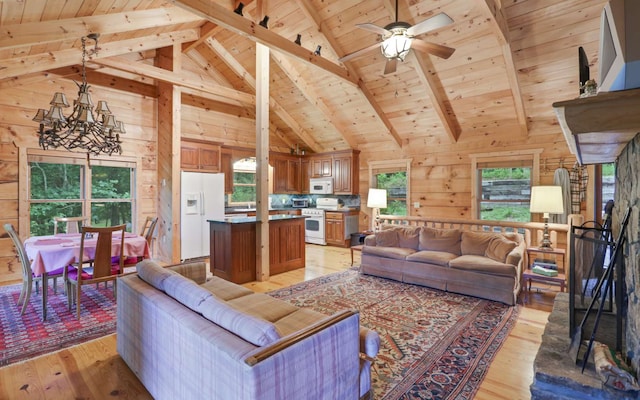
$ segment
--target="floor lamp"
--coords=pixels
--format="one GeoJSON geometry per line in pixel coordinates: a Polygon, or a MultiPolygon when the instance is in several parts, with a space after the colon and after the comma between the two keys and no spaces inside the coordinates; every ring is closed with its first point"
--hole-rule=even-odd
{"type": "Polygon", "coordinates": [[[531,188],[530,209],[530,213],[543,213],[544,223],[543,238],[541,244],[540,242],[539,250],[543,251],[545,250],[549,251],[553,250],[549,236],[548,224],[549,214],[560,214],[564,213],[564,209],[562,193],[562,186],[534,186],[531,188]]]}
{"type": "Polygon", "coordinates": [[[370,188],[368,194],[367,207],[372,208],[372,230],[376,232],[380,231],[380,208],[387,208],[387,191],[383,189],[370,188]]]}

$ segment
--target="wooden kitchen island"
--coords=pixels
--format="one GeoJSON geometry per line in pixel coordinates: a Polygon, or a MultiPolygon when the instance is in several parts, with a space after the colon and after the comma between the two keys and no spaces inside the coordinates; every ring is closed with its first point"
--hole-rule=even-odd
{"type": "MultiPolygon", "coordinates": [[[[219,220],[208,220],[210,227],[210,270],[214,275],[235,283],[244,283],[256,280],[256,217],[229,217],[219,220]]],[[[305,238],[304,217],[295,215],[270,215],[269,220],[269,246],[270,276],[292,270],[305,267],[305,238]]]]}

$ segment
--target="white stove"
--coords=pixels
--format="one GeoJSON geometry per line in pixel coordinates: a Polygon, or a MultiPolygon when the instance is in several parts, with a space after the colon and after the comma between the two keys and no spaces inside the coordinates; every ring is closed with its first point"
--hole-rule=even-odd
{"type": "Polygon", "coordinates": [[[325,232],[325,212],[323,209],[313,208],[305,208],[301,210],[301,216],[306,216],[305,221],[305,242],[315,244],[326,245],[325,232]]]}

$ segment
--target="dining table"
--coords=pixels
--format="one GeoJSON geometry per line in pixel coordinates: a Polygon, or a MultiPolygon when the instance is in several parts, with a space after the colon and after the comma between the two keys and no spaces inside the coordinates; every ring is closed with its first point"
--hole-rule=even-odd
{"type": "MultiPolygon", "coordinates": [[[[47,298],[48,294],[47,273],[73,264],[83,260],[90,260],[94,258],[96,249],[97,237],[93,238],[86,237],[84,243],[84,256],[80,257],[80,249],[81,233],[61,233],[61,234],[42,236],[31,236],[23,242],[28,257],[31,261],[31,268],[34,276],[42,276],[43,283],[42,296],[42,320],[46,321],[47,311],[47,298]]],[[[147,240],[138,234],[125,232],[123,257],[150,258],[150,252],[147,240]]],[[[121,233],[113,233],[112,248],[112,256],[120,255],[121,233]]]]}

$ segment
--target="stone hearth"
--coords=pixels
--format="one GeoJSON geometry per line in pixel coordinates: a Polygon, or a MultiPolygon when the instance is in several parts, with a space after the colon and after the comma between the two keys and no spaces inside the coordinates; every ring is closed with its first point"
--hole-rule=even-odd
{"type": "MultiPolygon", "coordinates": [[[[541,345],[534,362],[534,381],[530,388],[533,399],[558,399],[562,400],[587,399],[638,399],[638,392],[623,392],[604,387],[595,370],[592,356],[583,373],[581,373],[581,363],[577,364],[570,358],[568,351],[571,341],[569,330],[569,293],[559,293],[556,297],[553,309],[543,335],[541,345]]],[[[615,345],[615,316],[603,314],[596,339],[611,346],[615,345]]],[[[588,326],[583,335],[583,339],[589,339],[591,330],[588,326]]],[[[588,320],[593,321],[593,317],[588,320]]]]}

